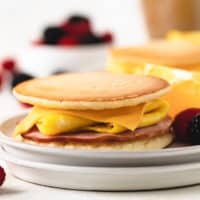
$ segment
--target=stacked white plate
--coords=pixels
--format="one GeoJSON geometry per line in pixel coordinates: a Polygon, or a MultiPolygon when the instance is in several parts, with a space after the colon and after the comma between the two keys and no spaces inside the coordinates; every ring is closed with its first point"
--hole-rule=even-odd
{"type": "Polygon", "coordinates": [[[21,116],[18,116],[7,120],[1,124],[0,128],[1,132],[0,136],[1,148],[1,156],[6,162],[8,167],[14,176],[29,182],[49,186],[64,188],[87,190],[119,191],[138,190],[144,190],[168,188],[190,185],[200,183],[200,146],[193,146],[171,147],[161,150],[145,152],[117,151],[104,151],[64,149],[53,147],[47,147],[18,142],[12,139],[13,130],[21,116]]]}

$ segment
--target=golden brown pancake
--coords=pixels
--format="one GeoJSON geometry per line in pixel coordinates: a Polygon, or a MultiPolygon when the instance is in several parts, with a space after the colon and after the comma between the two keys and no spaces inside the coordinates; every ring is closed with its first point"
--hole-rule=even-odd
{"type": "Polygon", "coordinates": [[[121,74],[114,74],[103,72],[102,73],[96,72],[91,73],[78,73],[66,74],[31,80],[23,83],[14,88],[14,94],[20,101],[31,104],[49,108],[66,109],[75,109],[79,110],[84,109],[106,109],[117,108],[136,105],[164,95],[168,91],[170,87],[168,83],[161,79],[152,77],[135,75],[121,74]]]}
{"type": "Polygon", "coordinates": [[[125,62],[135,64],[146,64],[146,63],[163,65],[175,67],[180,67],[185,68],[197,65],[200,65],[200,46],[198,45],[192,44],[188,42],[180,41],[175,41],[171,42],[167,41],[155,41],[145,45],[133,47],[125,48],[117,48],[112,50],[111,53],[110,60],[108,65],[112,64],[119,62],[125,62]]]}

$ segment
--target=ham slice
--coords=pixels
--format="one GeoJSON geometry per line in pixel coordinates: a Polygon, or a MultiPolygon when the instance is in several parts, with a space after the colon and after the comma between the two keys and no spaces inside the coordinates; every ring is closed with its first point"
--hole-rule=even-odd
{"type": "Polygon", "coordinates": [[[154,125],[142,128],[139,128],[134,131],[126,131],[121,133],[115,134],[102,133],[98,133],[90,131],[84,132],[67,133],[59,135],[53,136],[46,136],[42,134],[37,130],[33,129],[29,132],[22,135],[24,139],[32,140],[33,141],[43,143],[57,142],[64,143],[70,142],[89,143],[112,142],[124,142],[131,141],[137,139],[148,138],[160,135],[170,131],[171,119],[167,117],[155,125],[154,125]]]}

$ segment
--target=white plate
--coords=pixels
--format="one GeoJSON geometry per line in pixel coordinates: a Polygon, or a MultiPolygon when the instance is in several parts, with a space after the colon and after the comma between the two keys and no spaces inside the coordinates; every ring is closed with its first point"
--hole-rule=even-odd
{"type": "Polygon", "coordinates": [[[13,175],[23,180],[34,183],[42,185],[62,188],[82,190],[118,191],[139,190],[147,190],[156,189],[177,187],[196,184],[200,182],[200,163],[196,163],[176,165],[165,166],[143,167],[126,167],[122,168],[114,167],[116,168],[108,167],[97,167],[69,166],[41,163],[19,159],[17,157],[10,154],[5,151],[3,151],[2,155],[9,169],[13,175]]]}
{"type": "Polygon", "coordinates": [[[169,164],[186,163],[200,161],[200,146],[193,146],[170,148],[159,150],[146,152],[116,151],[103,151],[89,150],[67,149],[52,147],[47,147],[18,142],[13,140],[12,136],[13,130],[17,122],[22,116],[17,116],[3,122],[0,127],[0,141],[6,150],[16,156],[23,159],[41,162],[45,162],[59,164],[75,165],[92,166],[115,166],[117,167],[124,166],[126,167],[131,166],[164,165],[169,164]]]}

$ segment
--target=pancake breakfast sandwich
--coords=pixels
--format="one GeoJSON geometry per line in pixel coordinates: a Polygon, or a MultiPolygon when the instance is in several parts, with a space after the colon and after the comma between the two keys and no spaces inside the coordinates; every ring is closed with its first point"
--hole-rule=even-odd
{"type": "Polygon", "coordinates": [[[95,149],[118,150],[133,150],[131,151],[160,149],[166,147],[172,143],[174,137],[171,128],[171,120],[168,115],[169,105],[166,101],[159,99],[169,91],[170,85],[164,80],[154,77],[140,75],[120,74],[115,74],[103,72],[92,72],[90,73],[70,73],[35,79],[24,82],[16,86],[13,91],[16,98],[22,102],[32,104],[33,106],[29,113],[25,116],[22,119],[17,125],[14,132],[14,138],[22,142],[40,145],[79,149],[95,149]]]}
{"type": "Polygon", "coordinates": [[[187,41],[176,41],[160,40],[156,40],[143,45],[137,46],[118,48],[114,48],[111,50],[107,66],[108,70],[113,72],[128,73],[139,73],[146,70],[146,64],[152,64],[187,70],[196,71],[200,71],[200,46],[194,44],[187,41]]]}

